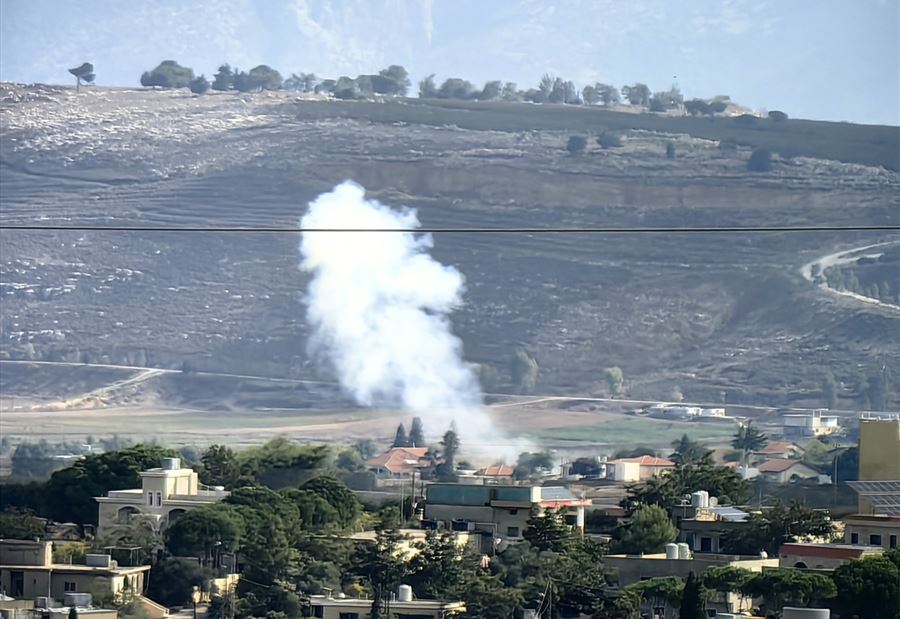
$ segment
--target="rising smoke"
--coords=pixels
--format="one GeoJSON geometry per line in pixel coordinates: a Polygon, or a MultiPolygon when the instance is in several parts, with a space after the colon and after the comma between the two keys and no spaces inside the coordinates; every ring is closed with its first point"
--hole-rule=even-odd
{"type": "Polygon", "coordinates": [[[310,203],[300,225],[305,229],[339,229],[335,231],[303,232],[301,243],[301,269],[313,275],[307,291],[307,319],[314,333],[310,341],[312,351],[329,359],[343,388],[364,406],[398,406],[424,417],[429,432],[443,432],[454,420],[463,441],[471,446],[490,441],[498,436],[481,403],[479,384],[469,366],[462,359],[462,343],[452,332],[448,314],[461,305],[465,279],[457,269],[440,264],[427,253],[434,244],[431,235],[408,232],[343,232],[339,230],[411,230],[420,226],[415,210],[397,210],[365,198],[364,188],[348,180],[310,203]]]}

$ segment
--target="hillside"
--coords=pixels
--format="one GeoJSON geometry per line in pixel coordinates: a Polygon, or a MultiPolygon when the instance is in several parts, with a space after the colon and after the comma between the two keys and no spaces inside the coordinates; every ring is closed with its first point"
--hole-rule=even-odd
{"type": "MultiPolygon", "coordinates": [[[[302,101],[285,94],[189,96],[186,92],[3,86],[0,93],[2,224],[129,226],[294,226],[308,201],[349,177],[385,203],[416,208],[426,227],[896,225],[899,219],[898,128],[792,121],[776,126],[766,119],[750,127],[731,119],[673,118],[546,106],[433,102],[349,103],[302,101]],[[592,139],[586,155],[573,157],[564,148],[570,134],[598,135],[604,130],[622,133],[625,146],[604,151],[592,139]],[[781,152],[768,173],[747,173],[746,162],[755,145],[781,152]],[[733,150],[718,147],[726,137],[738,142],[733,150]],[[664,155],[671,141],[677,157],[664,155]]],[[[858,375],[887,369],[900,376],[900,313],[833,293],[804,279],[801,266],[835,251],[900,239],[889,233],[808,232],[736,234],[438,234],[433,255],[457,267],[467,279],[466,305],[452,317],[469,361],[495,366],[501,376],[491,390],[509,391],[508,363],[516,347],[525,347],[541,365],[536,393],[603,394],[602,368],[620,365],[630,396],[667,399],[676,387],[690,399],[749,403],[819,405],[819,384],[827,368],[842,382],[840,404],[854,407],[858,375]]],[[[307,355],[303,297],[305,277],[298,269],[297,235],[262,233],[0,231],[0,352],[4,358],[115,364],[330,381],[328,369],[307,355]]],[[[159,401],[210,407],[215,395],[171,380],[152,394],[159,401]]],[[[2,382],[4,396],[57,397],[52,388],[18,373],[2,382]]],[[[290,396],[327,406],[334,392],[302,390],[290,396]]]]}

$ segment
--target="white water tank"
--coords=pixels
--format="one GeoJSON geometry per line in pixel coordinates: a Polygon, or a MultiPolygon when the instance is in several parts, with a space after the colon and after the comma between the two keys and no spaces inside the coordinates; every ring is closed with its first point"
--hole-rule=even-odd
{"type": "Polygon", "coordinates": [[[691,503],[692,507],[699,508],[704,508],[709,506],[709,496],[708,492],[700,490],[702,491],[696,491],[691,494],[691,503]]]}
{"type": "Polygon", "coordinates": [[[830,619],[830,609],[828,609],[784,607],[782,614],[782,619],[830,619]]]}
{"type": "Polygon", "coordinates": [[[164,470],[179,470],[181,467],[180,462],[180,458],[167,457],[162,459],[161,464],[161,468],[164,470]]]}
{"type": "Polygon", "coordinates": [[[413,601],[413,594],[412,587],[405,584],[399,585],[398,596],[398,601],[403,602],[409,602],[413,601]]]}
{"type": "Polygon", "coordinates": [[[668,543],[665,547],[666,559],[678,559],[679,555],[678,545],[674,543],[668,543]]]}
{"type": "Polygon", "coordinates": [[[678,551],[678,559],[683,560],[689,560],[691,557],[691,551],[689,545],[686,543],[677,543],[678,551]]]}

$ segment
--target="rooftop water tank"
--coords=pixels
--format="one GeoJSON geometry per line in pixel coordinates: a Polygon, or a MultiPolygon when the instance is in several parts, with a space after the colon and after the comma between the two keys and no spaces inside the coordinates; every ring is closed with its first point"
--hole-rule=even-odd
{"type": "Polygon", "coordinates": [[[692,507],[699,508],[709,507],[709,497],[708,492],[700,490],[702,491],[696,491],[691,494],[691,503],[692,507]]]}
{"type": "Polygon", "coordinates": [[[674,543],[668,543],[665,547],[666,559],[678,559],[679,555],[678,545],[674,543]]]}
{"type": "Polygon", "coordinates": [[[111,567],[111,556],[108,554],[85,554],[85,564],[90,567],[96,567],[107,568],[111,567]]]}
{"type": "Polygon", "coordinates": [[[689,545],[686,543],[677,543],[678,551],[678,558],[681,560],[689,560],[691,557],[691,551],[689,545]]]}
{"type": "Polygon", "coordinates": [[[164,470],[178,470],[181,468],[180,463],[180,458],[166,457],[168,458],[162,458],[161,463],[161,468],[164,470]]]}
{"type": "Polygon", "coordinates": [[[409,602],[413,601],[413,591],[411,586],[405,584],[399,585],[398,596],[398,601],[403,602],[409,602]]]}
{"type": "Polygon", "coordinates": [[[71,607],[73,606],[83,608],[92,606],[92,595],[89,593],[71,593],[64,593],[64,606],[71,607]]]}

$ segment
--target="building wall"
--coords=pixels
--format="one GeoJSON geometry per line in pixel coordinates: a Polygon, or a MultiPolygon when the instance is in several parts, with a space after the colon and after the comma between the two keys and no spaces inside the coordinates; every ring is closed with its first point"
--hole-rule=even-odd
{"type": "Polygon", "coordinates": [[[882,521],[866,519],[855,519],[849,517],[844,519],[845,543],[854,544],[880,546],[885,549],[900,548],[900,517],[886,518],[882,521]],[[876,536],[880,536],[880,543],[876,536]]]}
{"type": "Polygon", "coordinates": [[[35,566],[50,565],[52,561],[52,541],[1,540],[0,545],[0,565],[8,565],[35,566]]]}
{"type": "MultiPolygon", "coordinates": [[[[66,592],[91,593],[97,582],[101,583],[114,595],[124,590],[125,574],[113,574],[103,571],[93,572],[66,572],[57,565],[52,573],[45,569],[21,570],[9,569],[8,567],[0,568],[0,587],[10,595],[18,594],[12,587],[13,574],[18,572],[23,574],[23,589],[21,594],[14,597],[33,598],[39,596],[49,596],[57,600],[63,600],[66,592]]],[[[130,588],[134,591],[143,591],[143,572],[138,572],[128,574],[130,588]]]]}
{"type": "MultiPolygon", "coordinates": [[[[859,481],[877,481],[900,480],[900,419],[861,419],[859,431],[860,435],[859,444],[859,481]]],[[[859,513],[868,514],[873,513],[873,506],[861,496],[858,502],[859,513]]]]}

